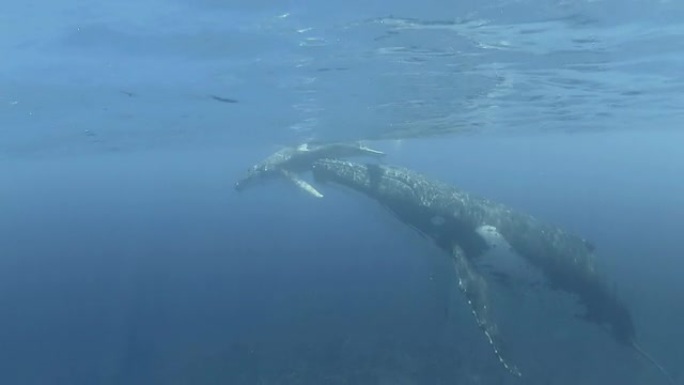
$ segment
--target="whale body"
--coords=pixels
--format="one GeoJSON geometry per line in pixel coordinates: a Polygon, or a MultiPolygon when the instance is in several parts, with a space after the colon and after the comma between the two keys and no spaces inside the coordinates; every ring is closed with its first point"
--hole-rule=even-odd
{"type": "Polygon", "coordinates": [[[489,250],[496,247],[508,247],[527,263],[540,271],[550,288],[574,294],[584,311],[583,320],[608,327],[614,340],[633,349],[654,365],[673,383],[672,377],[637,344],[635,328],[628,308],[608,286],[597,269],[594,246],[581,237],[490,200],[473,195],[409,169],[376,164],[363,164],[335,159],[320,159],[312,164],[311,170],[317,182],[338,184],[347,187],[375,200],[386,208],[402,222],[417,230],[451,257],[461,291],[467,299],[477,323],[486,336],[499,360],[508,371],[519,376],[520,372],[506,357],[496,321],[491,315],[487,284],[478,266],[479,259],[489,250]]]}

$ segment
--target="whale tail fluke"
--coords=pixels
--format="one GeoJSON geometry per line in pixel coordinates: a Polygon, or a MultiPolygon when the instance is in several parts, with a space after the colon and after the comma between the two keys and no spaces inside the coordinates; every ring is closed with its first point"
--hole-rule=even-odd
{"type": "Polygon", "coordinates": [[[636,341],[632,341],[630,345],[642,358],[649,362],[663,374],[668,380],[670,384],[676,384],[675,380],[668,371],[649,354],[636,343],[636,341]]]}

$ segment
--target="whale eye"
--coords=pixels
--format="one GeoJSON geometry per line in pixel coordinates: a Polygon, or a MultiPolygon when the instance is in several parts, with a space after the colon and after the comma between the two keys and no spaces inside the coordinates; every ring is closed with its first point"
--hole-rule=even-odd
{"type": "Polygon", "coordinates": [[[441,216],[433,216],[430,221],[431,221],[432,225],[437,226],[442,226],[447,221],[441,216]]]}

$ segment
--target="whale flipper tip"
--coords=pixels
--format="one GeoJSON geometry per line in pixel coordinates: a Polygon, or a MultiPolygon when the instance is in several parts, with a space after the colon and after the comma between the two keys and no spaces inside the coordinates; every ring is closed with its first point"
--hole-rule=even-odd
{"type": "Polygon", "coordinates": [[[642,348],[640,346],[636,341],[631,341],[631,347],[642,357],[649,362],[662,374],[666,377],[670,384],[676,384],[675,380],[669,372],[658,362],[649,354],[642,348]]]}

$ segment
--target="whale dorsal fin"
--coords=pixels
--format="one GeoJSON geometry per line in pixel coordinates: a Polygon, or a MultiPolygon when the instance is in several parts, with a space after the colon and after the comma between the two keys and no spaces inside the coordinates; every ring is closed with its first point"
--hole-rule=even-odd
{"type": "Polygon", "coordinates": [[[286,170],[281,170],[281,173],[290,181],[298,187],[308,193],[317,198],[322,198],[323,194],[321,193],[310,184],[291,172],[286,170]]]}

